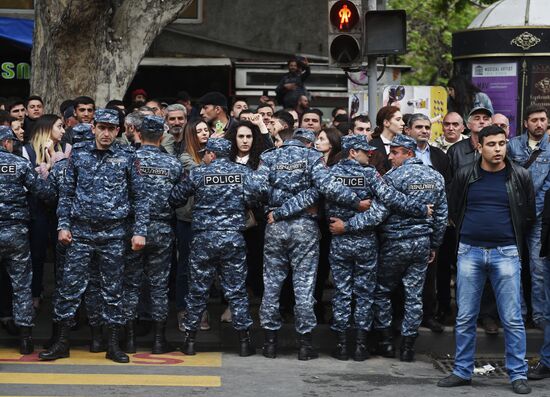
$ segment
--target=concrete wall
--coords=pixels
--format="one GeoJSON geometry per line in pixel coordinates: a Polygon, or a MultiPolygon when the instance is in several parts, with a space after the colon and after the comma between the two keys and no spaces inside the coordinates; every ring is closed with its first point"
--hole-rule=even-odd
{"type": "Polygon", "coordinates": [[[310,55],[313,59],[327,56],[327,0],[204,0],[203,24],[187,24],[173,23],[157,38],[150,50],[150,56],[228,57],[240,60],[264,60],[268,61],[285,60],[292,54],[310,55]]]}

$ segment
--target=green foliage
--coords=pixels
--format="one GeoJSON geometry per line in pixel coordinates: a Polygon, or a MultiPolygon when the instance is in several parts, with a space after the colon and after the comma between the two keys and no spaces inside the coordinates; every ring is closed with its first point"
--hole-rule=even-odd
{"type": "Polygon", "coordinates": [[[407,54],[397,58],[397,62],[412,66],[412,72],[403,75],[403,83],[409,85],[436,85],[445,84],[452,72],[452,58],[451,53],[452,33],[466,28],[477,15],[488,5],[497,0],[389,0],[388,8],[395,9],[404,9],[407,13],[407,54]]]}

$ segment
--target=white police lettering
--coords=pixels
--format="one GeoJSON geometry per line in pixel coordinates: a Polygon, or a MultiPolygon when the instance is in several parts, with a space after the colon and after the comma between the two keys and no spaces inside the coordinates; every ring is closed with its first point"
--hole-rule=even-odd
{"type": "Polygon", "coordinates": [[[3,175],[15,175],[17,170],[17,168],[15,164],[0,164],[0,174],[3,175]]]}
{"type": "Polygon", "coordinates": [[[304,161],[301,161],[297,162],[288,164],[280,163],[276,164],[274,168],[279,171],[289,171],[304,170],[306,167],[306,162],[304,161]]]}
{"type": "Polygon", "coordinates": [[[350,176],[335,176],[335,180],[336,182],[348,187],[355,188],[362,188],[366,187],[365,178],[361,176],[348,177],[350,176]]]}
{"type": "Polygon", "coordinates": [[[410,191],[421,190],[434,190],[437,188],[436,187],[435,183],[417,183],[415,184],[409,184],[407,189],[410,191]]]}
{"type": "Polygon", "coordinates": [[[169,177],[170,174],[169,169],[163,168],[140,166],[140,170],[141,174],[154,176],[165,177],[169,177]]]}
{"type": "Polygon", "coordinates": [[[204,186],[213,185],[224,185],[243,184],[243,174],[213,174],[211,175],[204,175],[204,186]]]}

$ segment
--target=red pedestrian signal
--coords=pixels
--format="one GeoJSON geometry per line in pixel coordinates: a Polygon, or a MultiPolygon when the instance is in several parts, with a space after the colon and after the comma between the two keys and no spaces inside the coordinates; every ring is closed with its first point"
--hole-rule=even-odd
{"type": "Polygon", "coordinates": [[[329,13],[330,13],[329,17],[332,25],[338,30],[342,32],[348,32],[354,28],[359,21],[359,12],[355,4],[348,0],[340,0],[331,5],[329,13]]]}
{"type": "Polygon", "coordinates": [[[329,18],[328,33],[328,45],[329,65],[337,67],[348,68],[361,66],[361,36],[362,26],[361,22],[362,8],[361,0],[330,0],[328,4],[328,14],[329,18]]]}

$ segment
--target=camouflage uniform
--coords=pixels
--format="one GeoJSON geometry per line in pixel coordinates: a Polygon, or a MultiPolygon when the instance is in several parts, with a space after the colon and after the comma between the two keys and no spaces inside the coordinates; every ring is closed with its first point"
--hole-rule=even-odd
{"type": "Polygon", "coordinates": [[[401,336],[416,336],[422,319],[422,292],[431,249],[437,249],[442,241],[447,222],[447,206],[444,179],[438,172],[423,164],[420,159],[410,158],[404,162],[402,166],[390,170],[384,177],[395,189],[408,195],[411,199],[424,204],[434,204],[433,216],[429,218],[413,218],[402,212],[393,212],[381,226],[381,243],[377,276],[377,286],[373,308],[376,329],[386,329],[391,326],[392,316],[390,296],[394,288],[403,280],[405,292],[405,313],[401,328],[401,336]]]}
{"type": "Polygon", "coordinates": [[[269,189],[267,200],[269,208],[276,222],[266,226],[264,254],[264,282],[265,290],[260,309],[261,326],[268,330],[277,330],[282,326],[279,310],[279,299],[282,286],[290,266],[293,271],[293,284],[296,301],[295,309],[296,331],[301,335],[310,333],[316,325],[314,310],[315,300],[313,296],[319,256],[319,240],[320,234],[315,215],[305,210],[317,203],[320,194],[313,184],[327,172],[320,152],[306,147],[301,141],[293,139],[284,143],[281,148],[267,150],[261,156],[261,164],[257,172],[269,189]]]}
{"type": "MultiPolygon", "coordinates": [[[[415,216],[425,217],[427,209],[426,205],[410,199],[404,194],[395,190],[386,184],[373,166],[363,166],[354,159],[344,159],[330,169],[329,176],[319,188],[327,199],[327,216],[341,219],[345,225],[345,234],[332,236],[329,260],[335,284],[335,294],[332,301],[334,321],[331,328],[339,333],[349,329],[352,310],[352,300],[355,296],[354,324],[357,329],[369,330],[372,323],[372,307],[376,285],[376,275],[378,242],[374,227],[385,219],[388,213],[386,207],[415,216]],[[358,214],[357,208],[358,201],[367,199],[374,199],[371,209],[362,216],[360,227],[352,218],[358,214]],[[347,199],[343,201],[334,195],[332,190],[344,193],[347,199]]],[[[342,141],[344,152],[351,148],[368,151],[375,149],[367,145],[365,137],[357,135],[344,137],[342,141]]]]}
{"type": "MultiPolygon", "coordinates": [[[[148,214],[148,202],[144,194],[141,177],[135,163],[135,154],[133,149],[114,143],[106,150],[99,150],[94,142],[88,142],[74,146],[68,162],[64,184],[61,189],[58,207],[58,230],[69,230],[72,234],[72,242],[68,248],[66,261],[62,276],[58,302],[54,309],[54,320],[58,322],[73,323],[76,310],[88,285],[91,291],[85,296],[91,326],[96,326],[102,323],[116,325],[125,323],[122,305],[122,282],[128,233],[126,221],[132,210],[136,213],[133,228],[133,235],[147,236],[148,214]]],[[[118,125],[118,114],[112,114],[107,110],[98,110],[94,116],[96,121],[118,125]]]]}
{"type": "MultiPolygon", "coordinates": [[[[13,290],[13,302],[14,320],[17,325],[27,327],[33,327],[33,312],[31,286],[32,276],[32,269],[30,257],[29,237],[28,233],[29,211],[27,203],[27,190],[34,194],[43,194],[46,188],[44,181],[40,179],[28,160],[10,153],[0,145],[0,265],[5,266],[10,277],[13,290]]],[[[0,142],[7,139],[15,140],[12,130],[4,126],[0,126],[0,142]]]]}
{"type": "Polygon", "coordinates": [[[231,143],[224,139],[210,138],[205,150],[216,152],[217,158],[208,165],[204,164],[192,169],[188,177],[184,179],[174,188],[170,197],[171,204],[176,207],[184,205],[189,197],[194,196],[194,202],[192,226],[194,235],[191,244],[191,253],[189,259],[189,292],[187,300],[187,312],[183,321],[185,329],[192,332],[197,330],[201,316],[206,307],[210,287],[217,271],[221,278],[221,285],[231,310],[233,327],[240,331],[247,330],[252,324],[247,293],[245,285],[247,271],[245,241],[242,233],[246,225],[246,212],[247,204],[252,204],[259,193],[257,183],[253,180],[251,171],[246,166],[232,162],[228,158],[231,143]]]}
{"type": "Polygon", "coordinates": [[[157,146],[143,145],[136,152],[136,157],[139,163],[139,170],[143,178],[143,187],[149,199],[150,217],[147,244],[142,250],[130,252],[126,266],[124,282],[125,286],[124,297],[124,308],[127,320],[132,320],[137,317],[136,308],[138,304],[142,275],[144,275],[151,294],[151,313],[153,321],[165,321],[168,313],[168,284],[174,239],[173,225],[174,211],[168,204],[168,198],[173,187],[182,177],[182,166],[176,158],[162,152],[157,146]]]}

